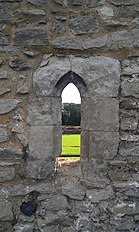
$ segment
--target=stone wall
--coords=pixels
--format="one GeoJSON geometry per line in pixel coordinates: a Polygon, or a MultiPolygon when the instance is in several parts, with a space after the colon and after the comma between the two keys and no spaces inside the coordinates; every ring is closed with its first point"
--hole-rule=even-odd
{"type": "Polygon", "coordinates": [[[124,232],[139,231],[139,94],[139,4],[138,0],[25,0],[0,0],[0,232],[7,232],[103,232],[120,231],[124,232]],[[81,158],[80,163],[73,163],[60,166],[55,162],[61,150],[61,95],[63,88],[70,82],[74,83],[79,89],[82,101],[81,107],[81,158]]]}

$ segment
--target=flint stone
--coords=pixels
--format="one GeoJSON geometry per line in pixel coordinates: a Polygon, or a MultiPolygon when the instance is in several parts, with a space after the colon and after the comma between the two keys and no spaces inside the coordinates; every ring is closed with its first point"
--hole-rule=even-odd
{"type": "Polygon", "coordinates": [[[113,189],[109,186],[108,185],[105,189],[101,190],[93,189],[95,190],[88,190],[86,191],[86,195],[90,200],[91,202],[96,203],[97,203],[103,200],[106,200],[114,196],[114,194],[113,189]]]}
{"type": "Polygon", "coordinates": [[[84,49],[95,48],[100,48],[105,46],[107,41],[107,35],[103,35],[105,36],[98,37],[94,39],[89,38],[83,41],[83,47],[84,49]]]}
{"type": "Polygon", "coordinates": [[[0,144],[2,142],[6,142],[8,140],[8,136],[6,131],[2,129],[0,129],[0,144]]]}
{"type": "Polygon", "coordinates": [[[131,79],[127,79],[123,81],[122,80],[121,86],[121,90],[122,96],[126,97],[131,96],[137,98],[139,98],[139,90],[138,92],[139,88],[139,78],[133,78],[131,79]]]}
{"type": "Polygon", "coordinates": [[[110,18],[114,16],[113,9],[114,8],[110,7],[105,6],[99,9],[99,13],[101,17],[101,18],[105,19],[106,18],[110,18]]]}
{"type": "Polygon", "coordinates": [[[11,91],[11,89],[7,88],[3,88],[5,87],[1,88],[0,86],[0,96],[6,93],[11,91]]]}
{"type": "Polygon", "coordinates": [[[0,181],[2,182],[10,180],[13,180],[15,176],[15,168],[11,166],[6,166],[4,165],[3,167],[1,162],[0,169],[0,181]]]}
{"type": "MultiPolygon", "coordinates": [[[[64,58],[66,57],[57,58],[59,57],[50,57],[49,60],[48,65],[42,66],[44,67],[39,67],[36,71],[33,76],[33,87],[36,94],[36,95],[40,97],[41,96],[45,97],[50,96],[54,96],[54,92],[55,86],[58,80],[65,74],[71,70],[71,65],[68,57],[64,58]]],[[[43,64],[45,59],[45,57],[42,61],[43,64]]]]}
{"type": "Polygon", "coordinates": [[[7,72],[6,71],[1,69],[0,72],[0,79],[6,79],[7,77],[7,72]]]}
{"type": "Polygon", "coordinates": [[[113,159],[117,154],[119,142],[119,133],[117,132],[90,132],[90,152],[89,152],[91,157],[94,158],[98,159],[102,159],[106,160],[109,159],[113,159]]]}
{"type": "Polygon", "coordinates": [[[83,16],[71,17],[69,20],[69,25],[71,29],[75,35],[88,34],[98,32],[98,27],[95,19],[91,16],[88,16],[87,15],[83,16]]]}
{"type": "Polygon", "coordinates": [[[71,37],[59,37],[55,38],[53,41],[52,39],[52,44],[54,48],[70,49],[78,50],[82,50],[82,45],[77,41],[71,37]]]}
{"type": "Polygon", "coordinates": [[[48,45],[48,43],[47,32],[43,30],[39,29],[33,29],[35,30],[27,29],[22,29],[24,30],[16,31],[14,34],[14,45],[24,46],[25,44],[25,46],[38,45],[48,45]]]}
{"type": "Polygon", "coordinates": [[[118,131],[119,129],[119,103],[117,99],[112,98],[94,99],[90,98],[89,101],[85,102],[83,102],[83,109],[86,109],[83,112],[82,119],[83,117],[82,124],[82,129],[86,130],[101,131],[118,131]],[[87,116],[85,112],[89,112],[89,109],[93,109],[93,115],[92,113],[87,116]],[[88,118],[88,122],[85,121],[86,115],[88,118]]]}
{"type": "Polygon", "coordinates": [[[27,171],[26,169],[27,176],[35,179],[46,179],[48,176],[53,174],[55,166],[55,160],[53,160],[49,158],[47,161],[47,159],[43,160],[45,159],[33,160],[35,161],[31,160],[28,160],[27,163],[27,171]]]}
{"type": "Polygon", "coordinates": [[[10,221],[14,219],[12,211],[12,207],[11,203],[5,200],[1,201],[0,202],[0,220],[3,221],[8,221],[9,220],[10,221]]]}
{"type": "Polygon", "coordinates": [[[70,184],[70,183],[67,185],[63,185],[62,188],[62,193],[72,199],[80,200],[84,200],[83,199],[85,195],[85,192],[82,186],[77,183],[76,184],[74,183],[70,184]]]}
{"type": "Polygon", "coordinates": [[[101,57],[97,56],[96,57],[84,58],[80,58],[76,57],[71,60],[72,64],[72,71],[79,75],[79,76],[84,77],[84,81],[85,81],[88,88],[89,95],[93,97],[100,97],[98,98],[105,97],[116,97],[118,96],[120,81],[120,64],[118,60],[106,57],[100,56],[101,57]]]}
{"type": "Polygon", "coordinates": [[[17,104],[20,102],[14,99],[1,99],[0,102],[0,115],[8,113],[14,109],[15,109],[17,105],[17,104]]]}
{"type": "Polygon", "coordinates": [[[120,5],[133,5],[135,3],[134,0],[111,0],[111,2],[115,5],[119,6],[120,5]]]}
{"type": "Polygon", "coordinates": [[[112,32],[111,34],[113,43],[114,42],[117,46],[118,44],[118,48],[132,48],[133,46],[133,38],[131,32],[126,31],[128,30],[122,30],[124,31],[116,32],[112,32]]]}

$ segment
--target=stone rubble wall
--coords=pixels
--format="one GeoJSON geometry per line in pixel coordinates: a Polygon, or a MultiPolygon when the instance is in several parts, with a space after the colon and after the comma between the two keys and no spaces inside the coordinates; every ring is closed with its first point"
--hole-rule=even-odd
{"type": "Polygon", "coordinates": [[[0,232],[7,232],[104,232],[124,232],[139,231],[139,100],[139,0],[0,0],[0,232]],[[82,100],[81,149],[81,159],[80,164],[69,164],[68,168],[64,170],[55,163],[61,149],[61,108],[60,89],[56,88],[58,81],[68,73],[72,73],[79,88],[82,100]],[[82,79],[86,85],[86,89],[82,88],[82,79]],[[75,79],[77,75],[82,78],[79,82],[75,79]]]}

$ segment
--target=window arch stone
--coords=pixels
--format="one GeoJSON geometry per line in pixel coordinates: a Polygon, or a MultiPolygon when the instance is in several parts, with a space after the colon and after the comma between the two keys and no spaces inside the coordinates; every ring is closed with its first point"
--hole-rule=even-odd
{"type": "Polygon", "coordinates": [[[82,101],[81,108],[81,113],[82,117],[81,122],[81,162],[82,174],[84,178],[89,178],[96,177],[102,179],[107,162],[117,156],[119,141],[119,101],[120,65],[118,60],[107,57],[99,56],[93,56],[82,58],[83,57],[57,56],[48,56],[48,55],[43,58],[42,62],[33,75],[33,94],[31,97],[28,109],[29,113],[28,117],[30,126],[29,145],[28,172],[30,177],[42,179],[52,173],[55,161],[61,151],[61,137],[62,133],[61,126],[61,95],[62,91],[67,84],[71,82],[76,85],[80,92],[82,101]],[[33,166],[31,174],[30,172],[30,165],[33,166]],[[97,169],[95,163],[97,163],[97,169]]]}

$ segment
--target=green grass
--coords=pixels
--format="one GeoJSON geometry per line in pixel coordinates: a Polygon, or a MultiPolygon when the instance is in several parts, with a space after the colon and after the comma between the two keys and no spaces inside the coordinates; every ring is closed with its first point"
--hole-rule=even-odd
{"type": "Polygon", "coordinates": [[[64,157],[79,157],[80,155],[80,134],[71,134],[65,135],[66,134],[62,135],[62,152],[61,156],[64,157]]]}

